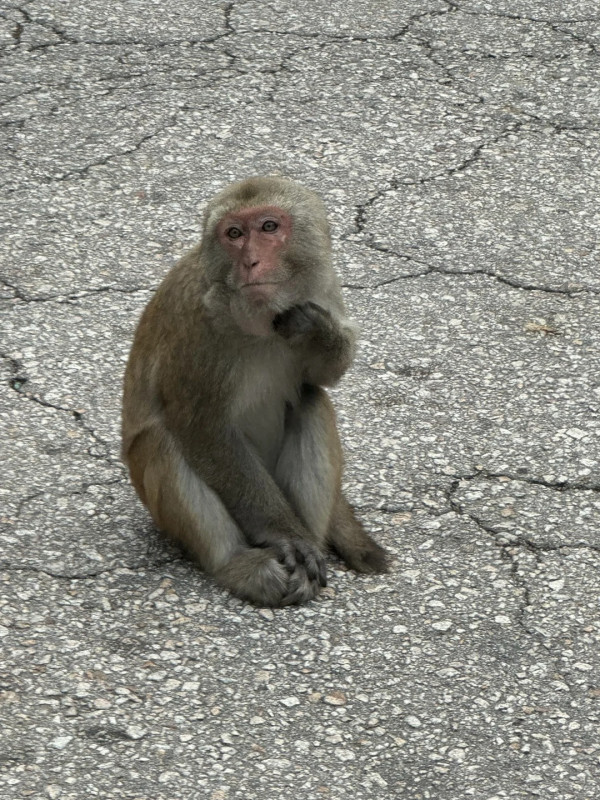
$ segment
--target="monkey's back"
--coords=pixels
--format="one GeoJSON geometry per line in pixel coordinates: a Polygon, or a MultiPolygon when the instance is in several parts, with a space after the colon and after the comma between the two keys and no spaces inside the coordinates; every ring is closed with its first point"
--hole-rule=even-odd
{"type": "Polygon", "coordinates": [[[177,386],[185,389],[191,366],[198,365],[204,354],[202,331],[203,324],[201,268],[197,246],[182,258],[167,274],[142,313],[136,329],[124,376],[122,414],[122,455],[125,461],[130,444],[140,432],[159,421],[163,422],[165,403],[172,401],[177,386]],[[186,318],[197,319],[197,325],[183,326],[181,321],[186,318]]]}

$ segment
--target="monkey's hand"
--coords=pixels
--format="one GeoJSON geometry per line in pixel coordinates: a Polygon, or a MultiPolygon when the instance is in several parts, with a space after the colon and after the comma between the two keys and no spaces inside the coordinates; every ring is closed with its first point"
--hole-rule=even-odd
{"type": "Polygon", "coordinates": [[[322,587],[327,585],[325,558],[312,545],[302,539],[286,539],[280,538],[268,545],[275,550],[278,559],[285,567],[288,572],[292,576],[299,571],[303,571],[310,582],[322,587]]]}
{"type": "Polygon", "coordinates": [[[316,551],[304,541],[293,541],[279,541],[274,549],[277,557],[288,573],[288,579],[285,596],[281,598],[281,605],[284,606],[304,603],[313,599],[319,594],[321,587],[327,585],[325,565],[322,555],[316,551]]]}
{"type": "Polygon", "coordinates": [[[291,339],[316,333],[321,329],[332,328],[333,320],[330,313],[320,306],[308,300],[307,302],[293,306],[276,315],[273,321],[274,330],[285,339],[291,339]]]}
{"type": "Polygon", "coordinates": [[[276,315],[273,321],[273,327],[276,333],[289,342],[291,346],[304,354],[305,382],[316,385],[331,385],[337,382],[350,365],[354,354],[355,336],[353,326],[346,321],[336,319],[329,311],[313,302],[309,301],[291,307],[276,315]]]}

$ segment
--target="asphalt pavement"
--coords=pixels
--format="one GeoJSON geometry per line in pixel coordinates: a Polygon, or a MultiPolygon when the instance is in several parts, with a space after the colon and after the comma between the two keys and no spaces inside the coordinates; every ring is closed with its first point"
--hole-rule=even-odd
{"type": "Polygon", "coordinates": [[[595,800],[600,793],[600,10],[597,0],[328,0],[259,2],[21,0],[0,9],[0,796],[5,800],[315,800],[595,800]],[[321,192],[331,216],[337,265],[349,309],[361,328],[360,354],[334,395],[347,456],[346,491],[370,531],[393,555],[392,571],[386,576],[359,577],[331,557],[327,590],[307,606],[277,610],[253,608],[223,592],[154,529],[119,460],[120,384],[136,321],[167,269],[198,240],[205,201],[230,180],[268,173],[285,174],[321,192]]]}

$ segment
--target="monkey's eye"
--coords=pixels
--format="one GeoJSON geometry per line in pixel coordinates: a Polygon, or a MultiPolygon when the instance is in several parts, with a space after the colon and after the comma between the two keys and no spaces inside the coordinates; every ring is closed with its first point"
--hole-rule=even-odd
{"type": "Polygon", "coordinates": [[[239,228],[235,227],[231,227],[226,231],[226,235],[231,239],[236,239],[242,236],[243,234],[241,230],[239,228]]]}
{"type": "Polygon", "coordinates": [[[268,220],[264,222],[262,226],[262,230],[266,232],[273,232],[277,230],[279,226],[278,223],[272,220],[268,220]]]}

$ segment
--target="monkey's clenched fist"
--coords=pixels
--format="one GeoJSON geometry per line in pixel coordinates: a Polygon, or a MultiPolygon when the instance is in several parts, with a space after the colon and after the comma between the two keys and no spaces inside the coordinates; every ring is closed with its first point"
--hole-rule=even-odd
{"type": "Polygon", "coordinates": [[[340,490],[343,462],[332,405],[323,387],[335,383],[350,365],[354,351],[354,328],[347,320],[339,286],[331,264],[329,228],[320,199],[312,192],[283,178],[254,178],[228,187],[208,204],[201,243],[171,270],[141,317],[126,372],[123,405],[123,454],[137,492],[159,526],[186,547],[204,569],[236,595],[259,605],[281,606],[311,600],[326,583],[324,552],[329,545],[353,568],[366,573],[386,571],[385,552],[366,533],[340,490]]]}
{"type": "Polygon", "coordinates": [[[333,320],[330,313],[316,304],[309,301],[292,307],[276,315],[273,322],[273,326],[276,332],[288,339],[293,336],[313,333],[322,329],[328,331],[333,330],[333,320]]]}

